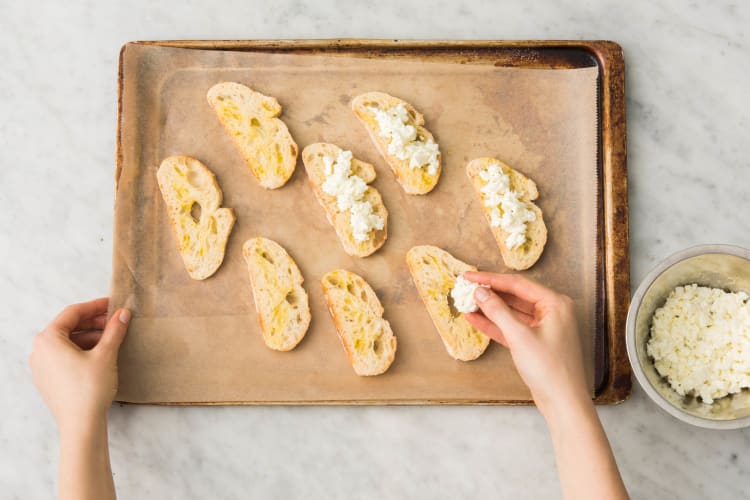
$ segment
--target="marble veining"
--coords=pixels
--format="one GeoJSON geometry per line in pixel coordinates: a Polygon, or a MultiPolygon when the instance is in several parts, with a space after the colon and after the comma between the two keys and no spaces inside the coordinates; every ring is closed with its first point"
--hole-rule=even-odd
{"type": "MultiPolygon", "coordinates": [[[[110,269],[117,56],[123,42],[140,39],[227,38],[379,37],[383,38],[612,39],[624,46],[627,67],[628,125],[632,280],[634,288],[654,264],[676,250],[700,243],[729,243],[750,247],[750,144],[746,138],[749,118],[750,6],[747,2],[616,1],[584,2],[398,1],[333,1],[119,2],[2,2],[0,12],[0,251],[6,265],[0,271],[0,397],[4,414],[0,428],[0,497],[10,499],[51,498],[55,485],[57,445],[53,422],[33,388],[26,361],[32,335],[66,303],[107,295],[110,269]]],[[[174,408],[117,406],[111,410],[110,429],[113,467],[120,498],[329,498],[557,498],[559,493],[551,446],[544,423],[534,408],[459,407],[455,408],[385,407],[361,408],[247,407],[174,408]]],[[[662,413],[637,386],[630,402],[599,410],[632,497],[636,499],[750,498],[750,430],[715,432],[694,429],[662,413]]]]}

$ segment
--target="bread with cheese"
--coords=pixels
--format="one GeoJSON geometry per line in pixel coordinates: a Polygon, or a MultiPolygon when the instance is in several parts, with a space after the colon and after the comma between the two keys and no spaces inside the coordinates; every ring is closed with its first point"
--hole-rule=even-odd
{"type": "Polygon", "coordinates": [[[308,296],[302,285],[304,280],[300,271],[295,262],[283,247],[273,240],[260,237],[256,237],[246,241],[243,246],[243,255],[247,264],[256,311],[265,344],[273,350],[288,351],[292,349],[300,342],[307,332],[311,319],[308,296]]]}
{"type": "Polygon", "coordinates": [[[187,156],[172,156],[163,160],[157,171],[157,180],[168,214],[183,262],[191,278],[197,280],[202,280],[212,276],[223,262],[227,241],[235,221],[235,216],[232,208],[222,208],[222,192],[213,173],[198,160],[187,156]]]}
{"type": "Polygon", "coordinates": [[[388,321],[383,318],[384,310],[376,294],[365,280],[356,274],[342,269],[337,269],[326,274],[321,281],[323,291],[338,334],[347,356],[356,374],[362,376],[370,376],[382,374],[389,368],[395,357],[397,342],[388,321]]]}
{"type": "Polygon", "coordinates": [[[207,99],[226,131],[234,141],[247,165],[262,187],[269,189],[279,188],[285,184],[294,172],[298,154],[298,147],[284,122],[277,118],[281,113],[282,108],[275,98],[261,94],[240,83],[224,82],[212,86],[207,93],[207,99]]]}
{"type": "Polygon", "coordinates": [[[427,167],[411,168],[408,159],[403,160],[388,153],[389,138],[380,136],[379,125],[372,112],[369,108],[372,107],[387,110],[403,103],[409,115],[408,124],[416,128],[417,140],[427,141],[431,139],[434,141],[433,135],[424,127],[424,117],[411,104],[398,98],[382,92],[369,92],[355,97],[351,103],[351,107],[356,116],[365,127],[377,149],[389,165],[405,192],[411,194],[425,194],[434,189],[438,182],[442,168],[439,153],[438,157],[438,168],[434,175],[427,172],[427,167]]]}
{"type": "Polygon", "coordinates": [[[463,361],[470,361],[479,357],[488,347],[490,338],[472,327],[463,315],[453,305],[451,293],[457,278],[467,271],[476,271],[476,267],[467,264],[457,259],[443,249],[430,245],[414,246],[407,253],[406,260],[415,285],[442,340],[449,355],[455,359],[463,361]]]}
{"type": "Polygon", "coordinates": [[[538,190],[535,182],[504,163],[490,157],[484,157],[471,160],[466,167],[466,172],[479,198],[483,212],[502,255],[504,262],[509,268],[517,270],[525,270],[534,265],[542,255],[547,239],[547,230],[541,209],[532,202],[538,198],[538,190]],[[527,223],[526,236],[526,242],[519,247],[511,249],[505,244],[508,234],[499,226],[492,227],[491,222],[491,208],[484,205],[484,194],[480,191],[487,183],[478,175],[492,164],[498,164],[504,173],[508,174],[510,181],[510,189],[520,194],[518,199],[522,201],[536,214],[536,219],[527,223]]]}
{"type": "MultiPolygon", "coordinates": [[[[311,185],[316,198],[325,211],[327,219],[334,228],[341,243],[346,253],[353,256],[364,257],[369,256],[383,246],[387,238],[387,224],[388,212],[378,191],[369,185],[363,196],[363,201],[369,201],[372,206],[373,213],[383,219],[383,229],[370,231],[368,240],[359,242],[355,239],[351,223],[351,216],[349,210],[342,210],[338,208],[336,197],[325,192],[322,188],[323,184],[326,180],[326,172],[323,157],[332,157],[335,161],[342,149],[333,144],[323,143],[314,143],[305,147],[302,152],[302,159],[311,185]]],[[[361,177],[365,183],[369,184],[376,178],[375,168],[370,164],[352,157],[351,164],[352,174],[361,177]]]]}

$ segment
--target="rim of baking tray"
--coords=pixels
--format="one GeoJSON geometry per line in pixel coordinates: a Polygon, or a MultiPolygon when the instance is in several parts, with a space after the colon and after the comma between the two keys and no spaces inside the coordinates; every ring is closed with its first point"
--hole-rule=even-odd
{"type": "Polygon", "coordinates": [[[732,430],[750,426],[750,415],[736,419],[722,420],[705,418],[689,414],[675,406],[663,397],[653,386],[646,376],[637,353],[635,342],[635,319],[643,298],[645,294],[658,277],[674,265],[689,258],[707,254],[726,254],[744,258],[750,263],[750,250],[735,245],[713,244],[695,246],[676,252],[662,261],[646,275],[633,295],[626,321],[626,344],[628,357],[637,380],[649,397],[663,410],[682,421],[702,428],[732,430]]]}

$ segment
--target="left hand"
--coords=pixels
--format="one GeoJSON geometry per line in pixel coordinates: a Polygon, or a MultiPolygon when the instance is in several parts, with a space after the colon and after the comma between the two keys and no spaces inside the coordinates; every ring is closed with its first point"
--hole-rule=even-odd
{"type": "Polygon", "coordinates": [[[108,297],[88,302],[68,306],[41,332],[34,337],[32,353],[29,360],[35,385],[52,413],[60,430],[71,427],[88,425],[95,419],[104,418],[117,390],[117,360],[119,348],[127,331],[131,311],[119,308],[107,322],[108,297]]]}

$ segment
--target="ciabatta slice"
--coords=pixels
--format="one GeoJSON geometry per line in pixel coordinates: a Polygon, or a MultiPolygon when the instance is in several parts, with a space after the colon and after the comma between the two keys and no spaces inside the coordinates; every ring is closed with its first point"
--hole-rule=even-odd
{"type": "Polygon", "coordinates": [[[191,278],[197,280],[203,280],[214,274],[223,261],[227,240],[235,221],[234,211],[230,208],[221,208],[222,192],[213,173],[198,160],[187,156],[172,156],[163,160],[157,171],[157,180],[162,195],[184,264],[191,278]]]}
{"type": "Polygon", "coordinates": [[[308,296],[302,285],[304,280],[296,264],[284,248],[273,240],[257,237],[246,241],[243,246],[243,255],[248,267],[254,301],[265,344],[272,349],[280,351],[288,351],[294,348],[306,334],[311,318],[308,296]]]}
{"type": "Polygon", "coordinates": [[[506,164],[490,157],[484,157],[470,161],[466,167],[467,174],[480,200],[483,212],[502,255],[505,264],[510,268],[517,270],[524,270],[529,268],[538,261],[541,256],[547,240],[547,230],[541,209],[532,202],[538,198],[538,192],[536,184],[530,179],[506,164]],[[509,248],[506,242],[508,235],[500,226],[492,226],[491,207],[485,206],[485,195],[480,191],[486,184],[479,174],[493,164],[498,164],[504,173],[510,177],[510,189],[519,193],[519,197],[536,216],[535,220],[527,223],[526,236],[526,242],[521,246],[514,248],[509,248]]]}
{"type": "Polygon", "coordinates": [[[352,110],[365,127],[376,147],[391,168],[400,184],[406,193],[413,194],[425,194],[434,189],[438,182],[442,168],[440,152],[438,155],[438,165],[435,174],[429,173],[426,167],[411,168],[409,159],[401,159],[389,153],[389,139],[380,135],[380,128],[370,108],[388,110],[402,104],[407,110],[409,119],[408,124],[415,127],[418,139],[424,142],[434,141],[434,137],[424,126],[424,117],[411,104],[398,98],[382,92],[368,92],[354,98],[351,103],[352,110]]]}
{"type": "Polygon", "coordinates": [[[294,141],[285,123],[278,118],[282,108],[275,98],[266,96],[239,83],[231,82],[224,82],[215,85],[208,90],[207,99],[226,131],[232,138],[249,168],[262,187],[269,189],[274,189],[283,186],[294,172],[298,153],[298,146],[294,141]]]}
{"type": "Polygon", "coordinates": [[[407,253],[406,260],[416,287],[441,338],[449,355],[455,359],[463,361],[471,361],[483,354],[491,339],[471,326],[462,313],[458,312],[453,306],[450,294],[457,278],[467,271],[476,271],[476,267],[467,264],[457,259],[447,252],[435,246],[425,245],[412,247],[407,253]]]}
{"type": "MultiPolygon", "coordinates": [[[[322,187],[326,180],[326,166],[324,161],[325,157],[336,159],[342,150],[334,144],[322,143],[314,143],[305,147],[302,152],[302,159],[311,185],[316,198],[325,211],[328,221],[334,228],[347,254],[360,257],[365,257],[373,253],[383,246],[387,238],[387,224],[388,212],[383,202],[380,193],[373,187],[369,185],[363,196],[363,201],[369,201],[374,214],[382,218],[384,228],[371,231],[367,240],[359,241],[355,238],[351,222],[351,216],[348,209],[340,210],[337,205],[336,197],[325,192],[322,187]]],[[[368,184],[376,178],[375,168],[370,164],[352,157],[351,164],[352,174],[359,176],[368,184]]]]}
{"type": "Polygon", "coordinates": [[[384,310],[377,296],[368,283],[357,274],[341,269],[328,272],[321,281],[324,294],[338,334],[348,358],[356,374],[362,376],[369,376],[382,374],[389,368],[395,357],[397,342],[388,321],[382,317],[384,310]]]}

